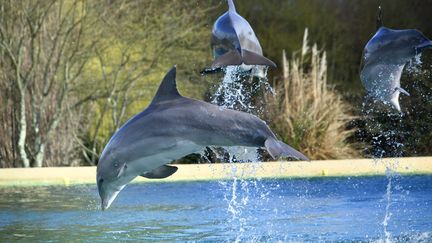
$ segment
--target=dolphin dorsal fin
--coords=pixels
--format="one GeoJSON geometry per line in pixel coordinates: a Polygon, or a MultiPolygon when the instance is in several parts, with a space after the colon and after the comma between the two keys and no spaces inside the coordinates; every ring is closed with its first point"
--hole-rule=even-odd
{"type": "Polygon", "coordinates": [[[383,24],[382,9],[380,5],[378,8],[378,10],[376,24],[376,30],[381,29],[379,28],[383,27],[383,24]]]}
{"type": "Polygon", "coordinates": [[[236,10],[233,0],[228,0],[229,10],[230,11],[236,12],[236,10]]]}
{"type": "Polygon", "coordinates": [[[176,66],[174,66],[165,76],[160,85],[152,102],[152,104],[182,97],[179,93],[177,89],[176,82],[176,66]]]}

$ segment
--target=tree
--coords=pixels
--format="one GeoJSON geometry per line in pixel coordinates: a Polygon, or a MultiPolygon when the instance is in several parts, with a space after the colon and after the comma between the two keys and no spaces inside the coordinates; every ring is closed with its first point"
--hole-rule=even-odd
{"type": "MultiPolygon", "coordinates": [[[[68,1],[11,1],[0,1],[1,20],[0,29],[0,51],[4,58],[0,60],[0,64],[2,76],[2,86],[7,88],[1,90],[5,95],[4,101],[13,108],[8,110],[12,119],[9,123],[16,125],[9,137],[9,145],[2,144],[2,147],[14,147],[16,142],[17,152],[23,167],[42,166],[47,150],[47,146],[52,140],[62,120],[65,116],[66,106],[74,99],[68,96],[79,81],[84,67],[89,58],[88,49],[93,44],[85,43],[82,39],[88,25],[87,2],[82,0],[68,1]]],[[[1,142],[5,144],[7,139],[1,142]]]]}
{"type": "MultiPolygon", "coordinates": [[[[186,70],[196,75],[188,75],[196,78],[199,71],[210,57],[210,50],[209,46],[210,32],[206,26],[207,20],[207,13],[214,8],[196,8],[194,3],[190,1],[162,1],[151,0],[147,1],[115,1],[98,9],[99,22],[96,28],[104,39],[95,46],[95,55],[87,69],[97,81],[93,83],[92,90],[103,90],[106,96],[94,103],[94,116],[91,122],[91,128],[81,137],[84,159],[91,165],[95,165],[104,145],[112,135],[126,120],[147,106],[166,71],[174,64],[181,66],[181,70],[186,70]]],[[[199,96],[203,94],[195,85],[195,89],[184,90],[187,95],[199,96]]],[[[184,74],[178,78],[183,80],[184,74]]]]}
{"type": "MultiPolygon", "coordinates": [[[[170,66],[177,64],[185,71],[179,74],[182,81],[186,75],[197,81],[198,70],[208,62],[210,52],[208,47],[209,31],[205,25],[210,21],[206,13],[212,8],[196,8],[195,3],[190,1],[159,1],[154,0],[142,1],[120,0],[116,1],[56,0],[17,1],[7,0],[0,2],[0,52],[4,58],[0,60],[0,101],[2,107],[0,131],[2,137],[0,141],[0,166],[4,167],[19,166],[23,167],[78,164],[74,162],[84,150],[84,156],[90,164],[95,164],[102,147],[109,138],[127,118],[136,113],[148,104],[163,75],[170,66]]],[[[202,82],[185,92],[199,97],[202,93],[197,87],[203,87],[202,82]]]]}

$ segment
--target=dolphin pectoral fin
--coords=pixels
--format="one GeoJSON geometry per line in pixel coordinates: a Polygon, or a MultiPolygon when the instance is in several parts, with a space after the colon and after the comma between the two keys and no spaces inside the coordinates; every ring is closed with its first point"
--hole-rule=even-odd
{"type": "Polygon", "coordinates": [[[231,50],[229,51],[223,55],[216,58],[212,64],[212,69],[215,69],[228,66],[235,65],[241,65],[242,63],[242,58],[239,52],[235,50],[231,50]]]}
{"type": "Polygon", "coordinates": [[[243,49],[242,50],[242,59],[245,64],[250,65],[261,65],[268,66],[274,68],[276,68],[277,67],[275,63],[267,58],[263,56],[253,52],[243,49]]]}
{"type": "Polygon", "coordinates": [[[432,48],[432,41],[428,41],[426,42],[416,46],[416,52],[419,53],[423,51],[423,50],[428,48],[432,48]]]}
{"type": "Polygon", "coordinates": [[[261,65],[268,66],[273,68],[277,67],[275,63],[265,57],[250,51],[243,49],[241,50],[242,54],[241,54],[235,50],[228,51],[228,52],[223,55],[216,58],[212,64],[212,69],[215,69],[228,66],[236,65],[240,65],[243,63],[249,65],[261,65]]]}
{"type": "Polygon", "coordinates": [[[275,159],[281,157],[292,157],[298,160],[302,160],[309,161],[309,158],[308,158],[304,155],[298,151],[286,144],[274,138],[267,138],[265,142],[265,146],[270,155],[275,159]]]}
{"type": "Polygon", "coordinates": [[[166,178],[170,176],[175,173],[178,169],[177,167],[173,166],[163,165],[151,171],[141,174],[141,176],[150,179],[161,179],[166,178]]]}
{"type": "Polygon", "coordinates": [[[399,91],[401,93],[406,94],[404,95],[410,96],[410,95],[407,91],[400,87],[396,87],[398,88],[395,88],[395,92],[396,90],[399,91]]]}

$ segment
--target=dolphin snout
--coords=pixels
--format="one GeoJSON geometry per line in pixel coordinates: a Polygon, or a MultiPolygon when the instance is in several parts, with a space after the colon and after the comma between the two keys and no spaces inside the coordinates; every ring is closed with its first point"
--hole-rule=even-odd
{"type": "Polygon", "coordinates": [[[103,211],[104,211],[109,208],[112,203],[117,196],[120,191],[111,191],[109,192],[105,192],[103,196],[101,196],[101,207],[103,211]]]}
{"type": "Polygon", "coordinates": [[[98,190],[101,200],[101,208],[103,211],[109,208],[112,203],[124,186],[120,187],[116,187],[112,182],[108,181],[104,181],[103,179],[99,179],[97,182],[98,190]]]}
{"type": "Polygon", "coordinates": [[[107,200],[102,199],[101,202],[101,207],[102,211],[104,211],[109,208],[110,205],[108,204],[107,200]]]}
{"type": "Polygon", "coordinates": [[[98,191],[101,199],[101,207],[103,211],[109,208],[110,205],[114,198],[112,198],[112,193],[109,193],[109,190],[106,189],[106,186],[103,179],[101,177],[97,182],[98,191]]]}

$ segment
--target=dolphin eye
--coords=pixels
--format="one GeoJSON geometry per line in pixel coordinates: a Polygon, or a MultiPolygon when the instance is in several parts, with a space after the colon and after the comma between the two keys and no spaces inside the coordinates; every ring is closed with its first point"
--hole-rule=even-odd
{"type": "Polygon", "coordinates": [[[100,178],[98,182],[101,183],[103,183],[104,180],[102,179],[104,178],[100,178]]]}

